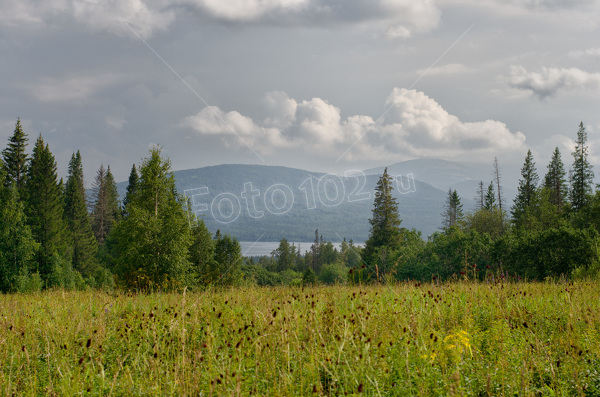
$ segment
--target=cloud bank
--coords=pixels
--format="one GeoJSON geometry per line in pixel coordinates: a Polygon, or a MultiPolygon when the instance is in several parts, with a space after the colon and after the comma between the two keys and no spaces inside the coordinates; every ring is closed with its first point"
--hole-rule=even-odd
{"type": "Polygon", "coordinates": [[[544,67],[540,72],[533,72],[527,71],[523,66],[512,66],[508,81],[511,87],[521,90],[529,91],[536,96],[542,99],[553,96],[562,91],[572,91],[594,89],[600,88],[600,73],[590,73],[577,68],[548,68],[544,67]]]}
{"type": "Polygon", "coordinates": [[[417,2],[410,0],[346,0],[341,2],[336,0],[179,0],[172,1],[158,0],[81,1],[75,0],[25,0],[16,2],[0,2],[0,26],[11,27],[26,26],[32,28],[45,28],[74,22],[95,31],[105,31],[120,35],[130,35],[133,28],[141,37],[147,38],[159,31],[167,30],[178,17],[190,14],[197,15],[200,19],[233,24],[270,24],[282,26],[329,26],[339,24],[368,24],[383,25],[383,30],[389,38],[407,38],[416,33],[426,32],[436,27],[440,21],[441,12],[433,0],[425,0],[417,2]]]}
{"type": "Polygon", "coordinates": [[[181,120],[179,127],[192,130],[200,136],[220,136],[224,145],[241,147],[245,144],[262,154],[271,154],[276,151],[290,149],[331,159],[335,156],[346,161],[367,161],[403,158],[432,157],[455,160],[485,161],[497,154],[522,153],[525,148],[525,137],[521,132],[512,133],[503,122],[491,120],[476,122],[463,122],[443,109],[441,105],[422,92],[395,87],[385,102],[386,113],[375,121],[371,116],[355,115],[343,118],[339,108],[320,98],[299,101],[288,96],[284,91],[268,92],[262,102],[269,116],[260,122],[234,111],[226,112],[217,107],[211,106],[181,120]]]}

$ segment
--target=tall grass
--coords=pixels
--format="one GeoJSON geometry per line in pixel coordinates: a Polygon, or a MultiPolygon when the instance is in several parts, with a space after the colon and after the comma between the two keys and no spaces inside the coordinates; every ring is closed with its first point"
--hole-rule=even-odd
{"type": "Polygon", "coordinates": [[[488,284],[457,282],[439,285],[406,283],[390,286],[231,289],[201,293],[136,295],[57,291],[28,295],[0,296],[0,394],[33,395],[264,395],[477,395],[600,395],[600,282],[488,284]]]}

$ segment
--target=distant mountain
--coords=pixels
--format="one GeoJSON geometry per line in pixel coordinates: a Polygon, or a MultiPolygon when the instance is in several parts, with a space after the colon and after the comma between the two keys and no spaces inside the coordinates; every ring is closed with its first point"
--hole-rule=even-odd
{"type": "MultiPolygon", "coordinates": [[[[362,242],[368,238],[374,189],[379,176],[375,171],[368,175],[359,175],[347,178],[286,167],[251,165],[234,165],[228,164],[174,172],[178,191],[193,199],[192,208],[204,221],[213,234],[216,230],[234,235],[240,240],[253,241],[277,241],[285,237],[292,241],[313,241],[316,228],[326,240],[340,241],[344,238],[362,242]]],[[[420,230],[425,237],[439,229],[443,207],[447,192],[416,179],[410,181],[403,173],[403,178],[398,179],[394,193],[397,200],[403,227],[420,230]]],[[[118,183],[119,194],[123,197],[128,182],[118,183]]],[[[464,197],[463,202],[466,209],[474,206],[470,197],[464,197]]],[[[394,171],[395,176],[402,173],[394,171]]]]}
{"type": "MultiPolygon", "coordinates": [[[[418,159],[400,162],[387,166],[388,174],[406,176],[412,174],[416,180],[422,181],[446,192],[450,189],[457,190],[463,202],[474,199],[480,181],[483,181],[486,189],[492,179],[492,169],[491,165],[487,168],[480,165],[462,163],[433,159],[418,159]]],[[[508,209],[511,206],[517,191],[511,187],[516,186],[515,182],[503,180],[502,182],[505,201],[508,209]]],[[[363,172],[367,175],[381,175],[386,166],[369,169],[363,172]]]]}

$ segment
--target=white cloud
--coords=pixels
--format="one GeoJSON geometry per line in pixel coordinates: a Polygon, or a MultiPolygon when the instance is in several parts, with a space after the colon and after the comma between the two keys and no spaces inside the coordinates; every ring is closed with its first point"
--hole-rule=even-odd
{"type": "Polygon", "coordinates": [[[508,82],[512,88],[529,91],[540,98],[544,98],[555,95],[560,91],[569,91],[591,89],[596,89],[600,88],[600,73],[590,73],[577,68],[544,68],[539,72],[530,72],[521,66],[512,66],[508,82]]]}
{"type": "Polygon", "coordinates": [[[485,160],[500,154],[522,153],[525,147],[525,137],[521,132],[512,133],[504,123],[492,120],[469,123],[463,122],[443,109],[441,105],[421,92],[395,88],[387,99],[386,106],[390,110],[376,123],[371,116],[355,115],[342,119],[340,109],[320,98],[300,101],[290,98],[283,92],[269,92],[263,102],[271,113],[261,124],[235,111],[225,112],[215,107],[208,107],[181,121],[180,126],[191,128],[201,135],[219,135],[228,146],[250,144],[254,150],[266,153],[279,149],[291,149],[311,156],[316,154],[325,158],[342,156],[346,159],[374,161],[396,159],[400,156],[419,157],[433,157],[458,160],[467,157],[472,161],[485,160]]]}
{"type": "Polygon", "coordinates": [[[246,22],[255,21],[269,16],[275,14],[295,14],[310,6],[310,0],[231,0],[227,1],[217,0],[183,0],[179,3],[186,5],[195,7],[214,19],[239,22],[246,22]]]}

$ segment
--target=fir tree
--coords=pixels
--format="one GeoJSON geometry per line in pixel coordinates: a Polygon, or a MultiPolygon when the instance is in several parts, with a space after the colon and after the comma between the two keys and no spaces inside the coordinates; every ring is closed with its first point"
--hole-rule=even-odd
{"type": "Polygon", "coordinates": [[[365,244],[364,254],[365,260],[371,260],[375,250],[381,247],[385,247],[390,251],[398,248],[400,243],[401,236],[401,232],[399,227],[401,223],[398,212],[398,208],[396,200],[392,195],[393,186],[392,181],[392,177],[388,175],[386,167],[382,176],[379,179],[375,191],[374,207],[372,211],[372,217],[369,221],[371,225],[371,229],[369,237],[365,244]]]}
{"type": "Polygon", "coordinates": [[[71,237],[73,251],[72,258],[73,268],[78,271],[85,277],[92,276],[98,267],[95,258],[97,251],[97,244],[90,223],[85,196],[85,192],[83,176],[83,169],[80,151],[73,154],[69,164],[69,175],[65,186],[64,201],[65,208],[64,215],[71,237]]]}
{"type": "Polygon", "coordinates": [[[93,194],[95,198],[92,213],[92,229],[97,240],[100,245],[104,244],[106,238],[112,229],[115,223],[120,219],[121,213],[118,202],[118,194],[112,173],[109,166],[106,170],[102,164],[97,173],[93,186],[93,194]]]}
{"type": "Polygon", "coordinates": [[[7,173],[6,184],[15,183],[19,191],[23,190],[25,183],[25,179],[27,167],[28,156],[26,152],[26,148],[28,139],[26,134],[23,131],[20,120],[19,118],[16,123],[14,133],[11,137],[7,148],[3,150],[2,154],[7,173]]]}
{"type": "Polygon", "coordinates": [[[54,157],[40,135],[35,144],[28,167],[25,187],[26,197],[26,205],[25,212],[35,241],[40,244],[36,257],[36,267],[33,271],[39,271],[42,279],[48,281],[51,276],[54,256],[59,255],[66,259],[70,259],[69,247],[65,224],[63,218],[63,202],[61,193],[62,189],[58,181],[56,163],[54,157]]]}
{"type": "Polygon", "coordinates": [[[548,170],[544,180],[544,186],[549,192],[550,202],[560,208],[564,206],[566,203],[568,195],[568,188],[566,178],[566,174],[559,149],[557,146],[553,153],[551,161],[548,166],[548,170]]]}
{"type": "Polygon", "coordinates": [[[219,272],[216,282],[217,285],[238,285],[242,279],[241,267],[243,260],[241,252],[241,247],[237,239],[236,239],[227,234],[223,235],[218,235],[215,241],[215,260],[218,266],[219,272]]]}
{"type": "Polygon", "coordinates": [[[539,179],[535,166],[535,164],[531,150],[528,150],[521,172],[522,179],[519,180],[518,193],[514,201],[514,204],[512,208],[512,214],[514,224],[519,224],[521,219],[527,212],[534,203],[536,196],[539,179]]]}
{"type": "Polygon", "coordinates": [[[589,152],[589,148],[587,145],[587,133],[582,122],[580,122],[575,149],[572,155],[574,160],[570,176],[571,185],[570,196],[570,201],[574,210],[577,211],[585,207],[592,192],[592,188],[594,176],[591,165],[588,160],[589,152]]]}
{"type": "Polygon", "coordinates": [[[132,202],[137,191],[139,179],[139,176],[135,164],[133,164],[129,177],[128,184],[125,196],[123,200],[123,215],[124,217],[128,215],[128,211],[127,208],[130,202],[132,202]]]}
{"type": "Polygon", "coordinates": [[[497,208],[496,201],[496,197],[494,189],[494,183],[492,180],[488,186],[485,196],[483,209],[490,211],[496,208],[497,208]]]}
{"type": "Polygon", "coordinates": [[[463,206],[461,203],[460,198],[456,190],[449,189],[447,196],[444,213],[442,213],[443,219],[443,223],[442,221],[443,228],[448,229],[455,225],[462,220],[463,216],[463,206]]]}

